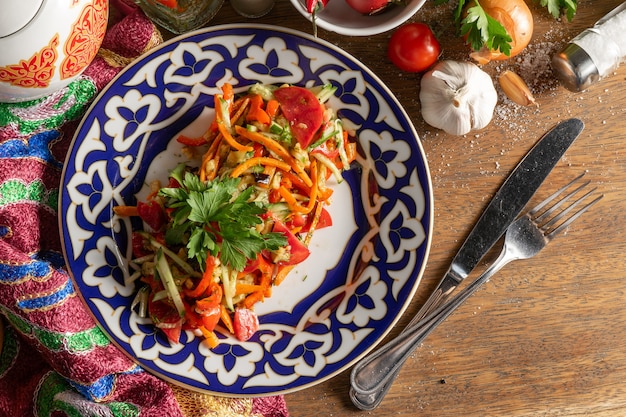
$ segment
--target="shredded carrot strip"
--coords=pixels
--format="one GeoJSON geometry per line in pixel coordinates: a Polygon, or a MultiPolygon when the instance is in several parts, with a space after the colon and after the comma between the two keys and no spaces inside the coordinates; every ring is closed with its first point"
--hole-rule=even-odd
{"type": "Polygon", "coordinates": [[[258,132],[252,131],[245,128],[241,126],[235,126],[235,132],[239,135],[249,140],[259,143],[269,150],[277,154],[281,159],[286,160],[289,158],[293,158],[285,148],[281,144],[274,140],[258,132]]]}
{"type": "Polygon", "coordinates": [[[216,175],[217,171],[219,167],[219,155],[218,150],[223,138],[223,137],[220,133],[214,140],[209,148],[202,158],[201,167],[199,171],[200,179],[203,181],[212,180],[216,175]],[[209,170],[208,164],[210,160],[215,160],[214,166],[209,170]]]}
{"type": "Polygon", "coordinates": [[[285,278],[288,274],[294,267],[293,265],[286,265],[279,269],[279,270],[274,279],[274,284],[275,286],[280,285],[285,278]]]}
{"type": "Polygon", "coordinates": [[[218,128],[223,137],[230,146],[239,151],[249,152],[254,150],[251,146],[245,146],[238,143],[233,137],[226,127],[222,123],[218,123],[218,128]]]}
{"type": "Polygon", "coordinates": [[[309,197],[309,201],[306,208],[306,213],[311,212],[315,206],[317,202],[318,192],[318,174],[317,165],[316,161],[311,161],[311,175],[313,183],[309,197]]]}
{"type": "Polygon", "coordinates": [[[210,348],[214,348],[218,346],[219,344],[219,340],[213,331],[211,331],[207,330],[204,326],[199,326],[198,328],[202,333],[206,340],[210,348]]]}
{"type": "Polygon", "coordinates": [[[356,158],[356,143],[347,143],[345,146],[348,159],[348,162],[353,162],[356,158]]]}
{"type": "Polygon", "coordinates": [[[272,286],[272,278],[274,267],[274,265],[265,260],[262,256],[259,256],[259,267],[261,274],[260,284],[263,289],[264,297],[270,297],[272,290],[271,284],[272,286]]]}
{"type": "Polygon", "coordinates": [[[281,195],[292,211],[305,214],[308,213],[307,208],[300,205],[293,195],[285,186],[281,185],[278,189],[279,194],[281,195]]]}
{"type": "Polygon", "coordinates": [[[234,103],[230,118],[231,120],[231,125],[235,124],[247,109],[250,103],[250,99],[246,96],[245,98],[238,100],[234,103]]]}
{"type": "Polygon", "coordinates": [[[308,246],[311,240],[318,223],[321,216],[323,206],[322,204],[318,204],[315,209],[313,219],[311,222],[309,230],[304,240],[304,244],[308,246]]]}
{"type": "Polygon", "coordinates": [[[230,315],[228,310],[225,305],[221,304],[220,307],[220,318],[222,322],[226,327],[229,331],[230,333],[234,333],[234,328],[231,316],[230,315]]]}
{"type": "Polygon", "coordinates": [[[229,83],[224,83],[222,87],[223,98],[226,100],[230,100],[234,97],[234,93],[233,86],[229,83]]]}
{"type": "Polygon", "coordinates": [[[277,159],[268,157],[254,157],[245,161],[237,166],[232,172],[230,177],[236,178],[243,174],[245,171],[254,166],[260,165],[267,166],[274,166],[282,170],[287,171],[291,168],[290,165],[277,159]]]}
{"type": "Polygon", "coordinates": [[[237,282],[236,287],[235,295],[247,294],[252,293],[258,291],[263,291],[264,287],[262,285],[252,284],[242,283],[238,283],[237,282]]]}
{"type": "Polygon", "coordinates": [[[114,213],[120,216],[127,217],[137,216],[139,215],[138,211],[137,206],[132,206],[122,205],[120,206],[114,206],[113,209],[114,213]]]}
{"type": "Polygon", "coordinates": [[[301,178],[290,171],[291,172],[284,172],[283,174],[283,178],[290,181],[293,187],[297,188],[298,189],[308,196],[311,192],[311,187],[307,186],[301,178]]]}
{"type": "Polygon", "coordinates": [[[253,293],[252,293],[245,298],[243,302],[244,306],[249,309],[253,307],[256,303],[263,301],[265,297],[263,291],[258,291],[253,293]]]}
{"type": "Polygon", "coordinates": [[[314,160],[311,164],[311,175],[313,183],[312,187],[310,189],[309,200],[306,207],[301,205],[294,196],[287,188],[285,185],[281,185],[278,189],[279,194],[281,195],[292,211],[307,214],[311,212],[317,202],[318,191],[317,164],[314,160]]]}
{"type": "Polygon", "coordinates": [[[250,105],[246,119],[247,122],[257,121],[262,124],[267,125],[271,122],[271,119],[267,112],[263,109],[264,99],[259,95],[256,94],[251,96],[250,101],[250,105]]]}
{"type": "Polygon", "coordinates": [[[279,106],[279,102],[276,99],[272,99],[267,102],[266,107],[266,112],[271,118],[275,117],[278,111],[279,106]]]}
{"type": "Polygon", "coordinates": [[[236,133],[252,141],[260,143],[264,146],[278,155],[282,159],[289,164],[292,168],[309,188],[312,184],[312,181],[306,172],[289,153],[284,147],[274,140],[260,133],[251,131],[239,126],[235,126],[236,133]]]}
{"type": "Polygon", "coordinates": [[[209,255],[207,257],[205,270],[201,279],[195,289],[186,291],[185,294],[190,297],[198,297],[204,293],[211,283],[213,279],[213,272],[216,265],[216,261],[214,257],[209,255]]]}

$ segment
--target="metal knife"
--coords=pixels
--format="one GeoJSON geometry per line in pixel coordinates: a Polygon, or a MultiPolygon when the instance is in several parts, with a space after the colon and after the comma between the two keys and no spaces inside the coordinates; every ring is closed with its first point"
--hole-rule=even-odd
{"type": "Polygon", "coordinates": [[[560,123],[542,137],[538,142],[519,163],[502,185],[490,202],[461,247],[453,259],[449,269],[439,283],[436,289],[414,317],[408,327],[425,317],[440,306],[477,265],[484,256],[502,236],[508,227],[516,218],[565,152],[579,135],[584,128],[584,124],[581,120],[573,118],[560,123]]]}
{"type": "MultiPolygon", "coordinates": [[[[483,257],[503,235],[509,225],[513,222],[560,159],[584,128],[584,124],[581,120],[573,118],[560,123],[544,135],[518,164],[505,181],[490,202],[455,256],[448,270],[434,291],[405,329],[409,329],[444,303],[452,293],[477,265],[483,257]]],[[[391,369],[380,369],[372,364],[378,355],[374,354],[366,357],[356,364],[351,373],[351,396],[356,407],[369,410],[375,408],[379,403],[368,403],[368,395],[383,390],[388,390],[402,364],[397,364],[391,369]],[[389,373],[383,383],[374,384],[371,376],[375,373],[389,373]]],[[[382,399],[384,395],[376,397],[382,399]]]]}

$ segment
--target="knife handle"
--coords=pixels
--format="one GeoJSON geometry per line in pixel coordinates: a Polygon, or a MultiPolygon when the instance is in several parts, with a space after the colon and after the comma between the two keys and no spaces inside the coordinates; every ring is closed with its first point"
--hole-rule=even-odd
{"type": "Polygon", "coordinates": [[[425,303],[419,313],[428,308],[430,312],[414,325],[415,319],[408,325],[400,335],[369,356],[362,360],[353,368],[350,378],[351,387],[350,396],[353,404],[362,410],[368,411],[377,407],[388,391],[404,363],[416,348],[427,336],[472,295],[476,292],[476,290],[509,261],[501,262],[502,254],[499,259],[479,277],[470,284],[448,302],[451,293],[459,282],[446,274],[429,300],[433,300],[428,307],[425,303]],[[435,293],[442,294],[435,298],[435,293]]]}

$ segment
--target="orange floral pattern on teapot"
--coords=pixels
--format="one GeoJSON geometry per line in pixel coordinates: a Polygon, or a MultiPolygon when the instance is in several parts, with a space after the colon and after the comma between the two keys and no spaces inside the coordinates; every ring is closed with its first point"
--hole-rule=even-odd
{"type": "MultiPolygon", "coordinates": [[[[108,0],[95,0],[90,4],[85,5],[81,13],[72,26],[71,32],[63,46],[65,57],[61,63],[59,69],[61,79],[70,78],[80,73],[94,58],[104,37],[107,28],[108,0]]],[[[7,82],[14,86],[42,88],[48,87],[55,71],[55,63],[58,57],[59,35],[55,34],[47,45],[27,59],[21,60],[16,64],[0,67],[0,82],[7,82]]]]}
{"type": "Polygon", "coordinates": [[[44,47],[30,58],[26,60],[22,60],[17,64],[4,67],[0,67],[0,81],[11,83],[13,85],[25,87],[47,87],[54,73],[54,63],[57,59],[58,55],[56,49],[59,43],[57,34],[46,47],[44,47]]]}
{"type": "Polygon", "coordinates": [[[61,77],[63,79],[74,76],[82,71],[93,59],[97,53],[106,31],[107,25],[108,1],[104,0],[95,0],[93,3],[84,7],[82,13],[74,24],[72,31],[65,44],[64,48],[66,57],[60,65],[61,77]]]}

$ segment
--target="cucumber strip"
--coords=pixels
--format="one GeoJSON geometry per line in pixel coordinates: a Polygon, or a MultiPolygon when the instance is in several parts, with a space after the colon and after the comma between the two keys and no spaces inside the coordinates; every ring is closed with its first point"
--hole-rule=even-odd
{"type": "Polygon", "coordinates": [[[156,269],[163,283],[165,288],[175,307],[180,317],[184,317],[185,313],[185,309],[182,298],[174,280],[171,270],[162,249],[159,249],[156,255],[156,269]]]}

